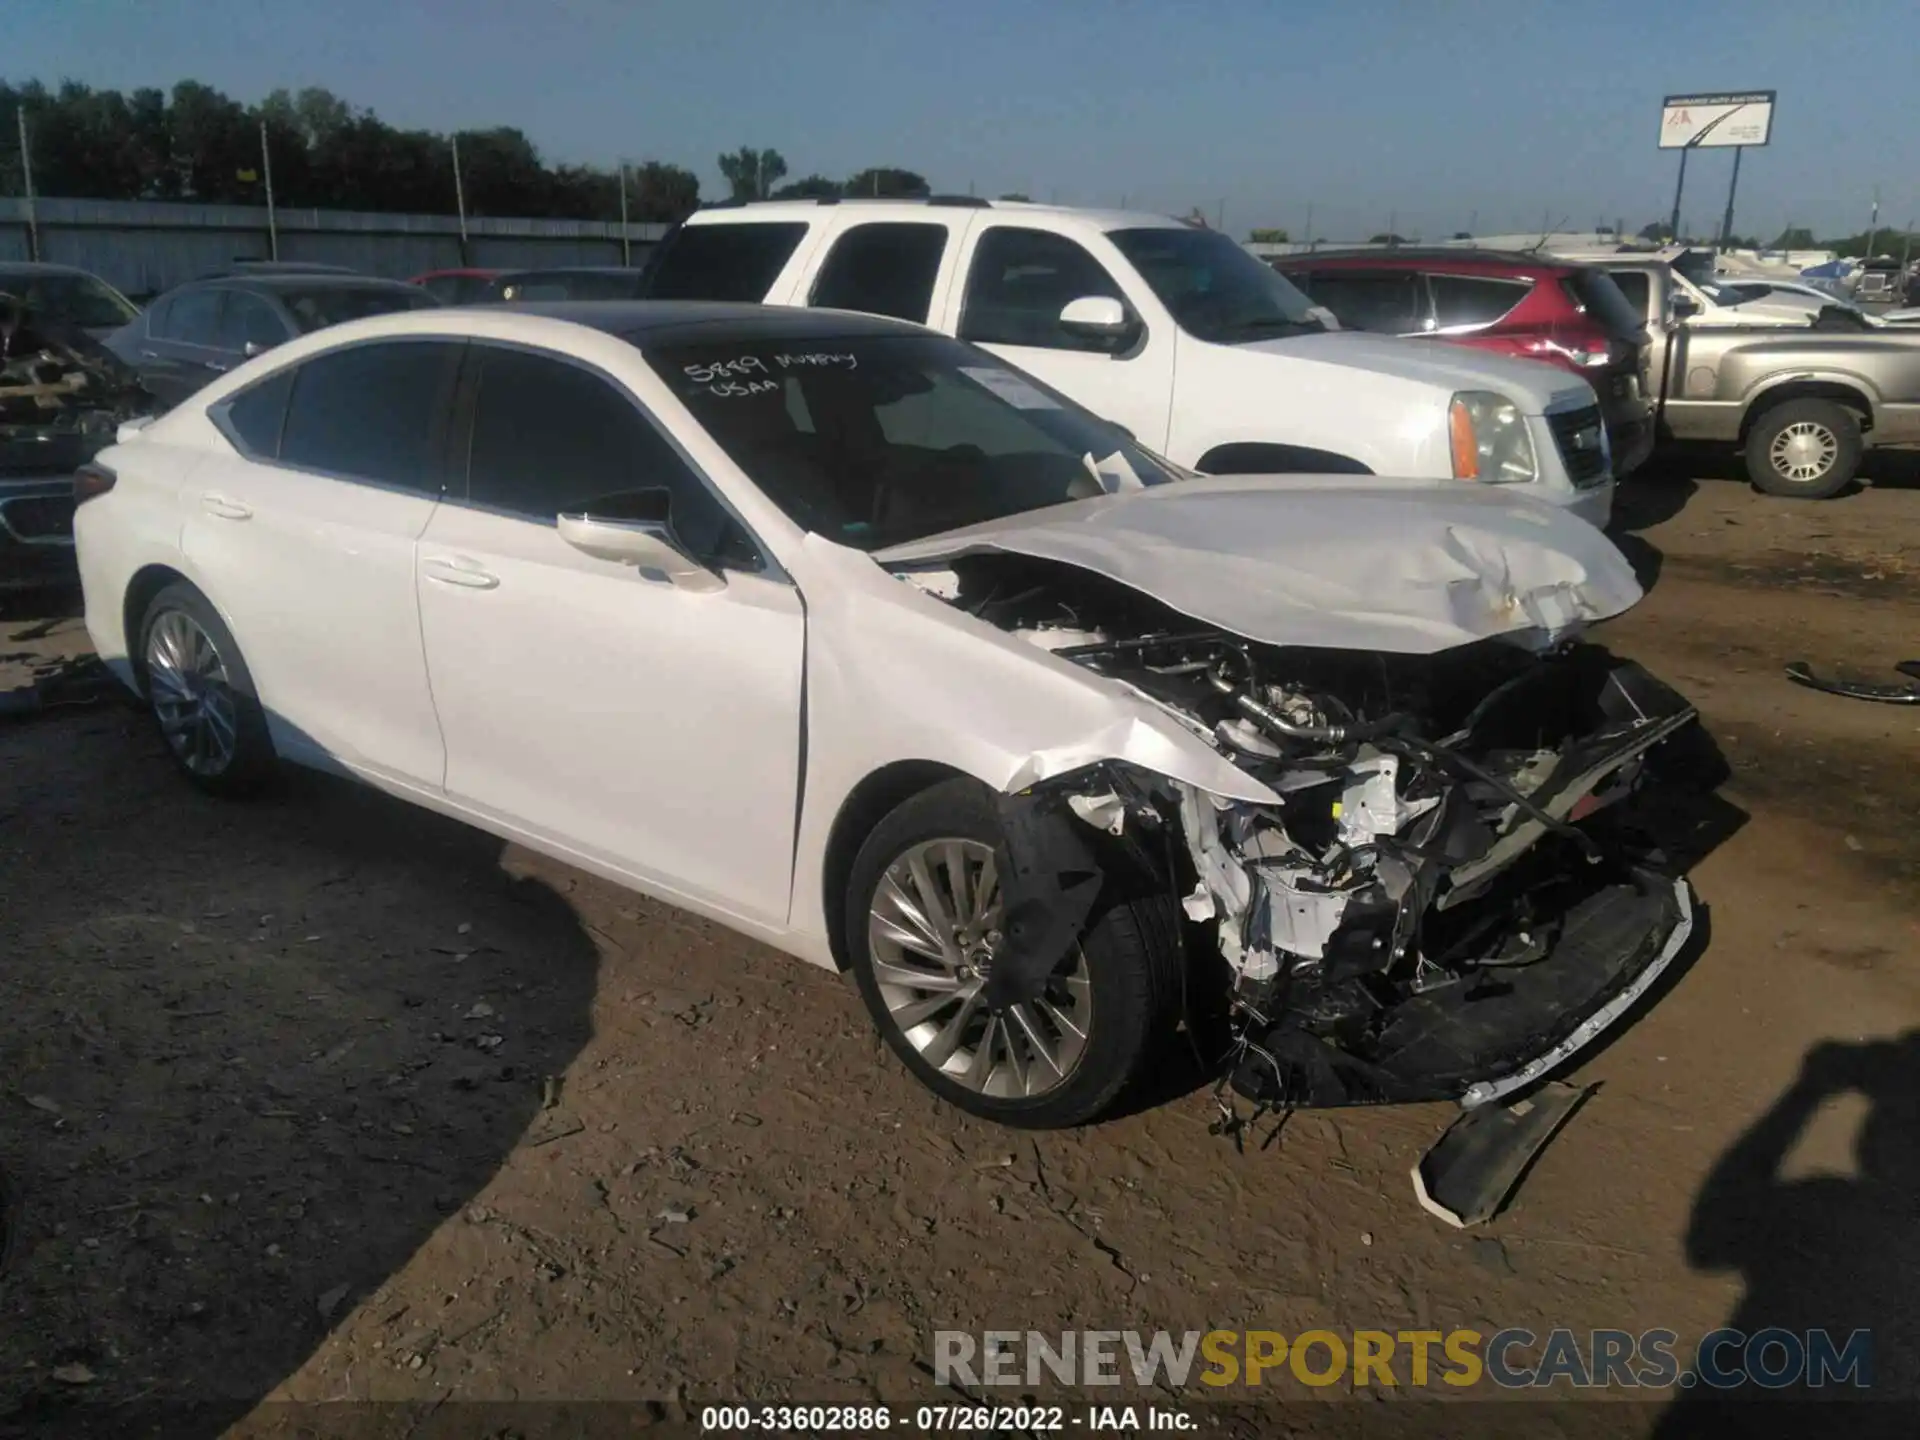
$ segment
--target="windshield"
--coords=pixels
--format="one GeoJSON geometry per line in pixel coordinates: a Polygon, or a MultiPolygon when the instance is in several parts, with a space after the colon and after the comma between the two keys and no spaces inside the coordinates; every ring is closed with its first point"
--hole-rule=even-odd
{"type": "Polygon", "coordinates": [[[1313,302],[1290,282],[1221,232],[1182,227],[1156,227],[1109,232],[1108,238],[1137,269],[1180,327],[1201,340],[1227,345],[1280,336],[1318,333],[1326,328],[1315,316],[1313,302]]]}
{"type": "Polygon", "coordinates": [[[135,318],[138,313],[132,305],[104,282],[85,274],[17,272],[0,271],[0,290],[20,297],[29,312],[41,314],[86,330],[119,328],[135,318]]]}
{"type": "Polygon", "coordinates": [[[407,310],[434,307],[440,302],[420,288],[395,284],[391,286],[317,286],[311,289],[284,288],[275,291],[276,296],[294,317],[304,334],[352,320],[407,310]]]}
{"type": "Polygon", "coordinates": [[[760,338],[646,349],[648,360],[700,423],[768,498],[800,526],[847,546],[869,552],[982,522],[1113,491],[1172,481],[1176,474],[1110,423],[1101,420],[985,352],[943,336],[905,334],[896,336],[760,338]]]}

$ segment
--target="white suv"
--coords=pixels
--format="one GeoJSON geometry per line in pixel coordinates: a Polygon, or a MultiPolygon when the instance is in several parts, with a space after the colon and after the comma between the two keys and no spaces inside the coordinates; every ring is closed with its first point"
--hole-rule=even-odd
{"type": "Polygon", "coordinates": [[[697,212],[663,244],[650,265],[648,293],[658,299],[730,300],[863,311],[913,321],[981,345],[1131,432],[1179,465],[1214,474],[1306,472],[1454,478],[1499,483],[1605,525],[1612,503],[1611,458],[1595,394],[1586,383],[1554,367],[1430,342],[1332,331],[1308,297],[1225,235],[1150,214],[1082,210],[958,197],[925,201],[799,201],[720,206],[697,212]]]}

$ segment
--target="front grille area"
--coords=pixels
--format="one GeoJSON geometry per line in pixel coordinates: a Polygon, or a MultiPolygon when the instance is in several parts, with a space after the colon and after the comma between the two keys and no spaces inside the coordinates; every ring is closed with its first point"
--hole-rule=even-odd
{"type": "Polygon", "coordinates": [[[28,542],[49,542],[72,541],[75,504],[71,496],[31,496],[0,500],[0,523],[13,538],[28,542]]]}
{"type": "Polygon", "coordinates": [[[1576,486],[1586,487],[1604,481],[1609,471],[1601,413],[1596,405],[1576,410],[1549,415],[1547,419],[1565,468],[1576,486]]]}

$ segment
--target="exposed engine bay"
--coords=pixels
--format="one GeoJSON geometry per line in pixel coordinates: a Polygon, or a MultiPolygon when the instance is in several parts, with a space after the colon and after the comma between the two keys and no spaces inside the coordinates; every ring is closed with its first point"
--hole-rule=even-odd
{"type": "Polygon", "coordinates": [[[136,372],[81,331],[32,311],[17,297],[0,290],[0,459],[7,470],[49,472],[73,469],[111,441],[120,422],[152,411],[156,402],[141,386],[136,372]]]}
{"type": "Polygon", "coordinates": [[[1107,762],[1003,798],[1013,876],[1007,886],[1010,950],[996,966],[991,987],[1007,1003],[1043,981],[1085,921],[1103,878],[1129,871],[1175,887],[1194,935],[1206,931],[1226,968],[1231,1039],[1224,1065],[1237,1091],[1263,1106],[1286,1108],[1452,1099],[1472,1108],[1530,1086],[1599,1034],[1654,984],[1691,932],[1691,893],[1636,832],[1631,813],[1654,751],[1695,721],[1692,706],[1638,666],[1571,638],[1532,648],[1503,636],[1427,655],[1270,646],[1192,621],[1126,584],[1055,562],[1002,553],[971,553],[902,577],[991,624],[1127,687],[1167,712],[1281,797],[1278,805],[1227,801],[1135,767],[1107,762]]]}

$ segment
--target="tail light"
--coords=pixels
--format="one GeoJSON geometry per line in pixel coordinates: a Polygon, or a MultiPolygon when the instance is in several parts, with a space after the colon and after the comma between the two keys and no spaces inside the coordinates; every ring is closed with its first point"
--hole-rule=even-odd
{"type": "Polygon", "coordinates": [[[1612,345],[1606,342],[1576,341],[1568,345],[1549,338],[1534,341],[1527,347],[1530,353],[1553,359],[1561,360],[1577,368],[1602,368],[1612,363],[1615,357],[1612,345]]]}
{"type": "Polygon", "coordinates": [[[73,478],[73,497],[76,505],[105,494],[113,488],[117,479],[116,473],[107,466],[96,461],[83,464],[76,471],[73,478]]]}

